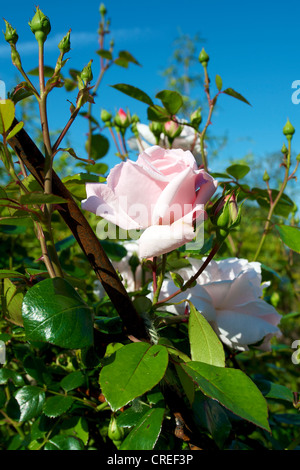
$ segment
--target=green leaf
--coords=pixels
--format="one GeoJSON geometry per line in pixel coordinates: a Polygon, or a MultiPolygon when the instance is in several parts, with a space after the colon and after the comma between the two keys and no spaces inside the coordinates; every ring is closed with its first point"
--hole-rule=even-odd
{"type": "Polygon", "coordinates": [[[108,50],[106,50],[102,49],[95,52],[101,57],[105,59],[112,60],[112,53],[108,50]]]}
{"type": "Polygon", "coordinates": [[[108,363],[104,365],[101,371],[99,380],[102,391],[107,401],[114,412],[131,401],[153,388],[164,376],[168,363],[168,353],[165,347],[158,345],[153,345],[143,342],[138,342],[126,345],[115,352],[116,353],[108,359],[108,363]]]}
{"type": "Polygon", "coordinates": [[[221,91],[223,83],[222,82],[222,78],[218,75],[216,75],[215,80],[218,91],[221,91]]]}
{"type": "Polygon", "coordinates": [[[45,400],[45,392],[39,388],[34,386],[26,385],[20,389],[16,392],[14,396],[20,408],[20,416],[19,421],[26,421],[33,418],[41,413],[45,400]]]}
{"type": "Polygon", "coordinates": [[[4,385],[5,384],[9,381],[11,380],[15,385],[21,387],[25,384],[22,375],[13,370],[4,368],[2,368],[4,367],[0,368],[0,385],[4,385]]]}
{"type": "Polygon", "coordinates": [[[242,96],[242,95],[231,88],[228,88],[222,92],[237,99],[249,105],[251,105],[250,104],[247,99],[242,96]]]}
{"type": "Polygon", "coordinates": [[[43,413],[47,416],[51,418],[54,418],[59,416],[69,410],[69,409],[72,405],[74,401],[74,400],[71,396],[57,395],[58,396],[54,396],[47,399],[43,408],[43,413]]]}
{"type": "Polygon", "coordinates": [[[76,241],[75,237],[72,235],[69,236],[60,241],[55,244],[55,249],[56,247],[57,252],[62,252],[62,251],[67,249],[74,245],[76,241]]]}
{"type": "Polygon", "coordinates": [[[120,84],[112,85],[112,87],[131,97],[151,106],[152,104],[153,106],[153,102],[149,96],[143,91],[136,87],[126,84],[121,84],[123,83],[120,84]]]}
{"type": "Polygon", "coordinates": [[[26,194],[25,194],[20,197],[20,203],[24,205],[45,204],[47,203],[52,204],[61,204],[66,202],[66,200],[59,196],[58,196],[51,194],[45,194],[41,192],[34,192],[26,194]]]}
{"type": "Polygon", "coordinates": [[[172,115],[175,115],[183,105],[183,101],[182,97],[179,92],[168,90],[164,90],[158,93],[157,92],[156,98],[160,99],[162,101],[163,105],[168,112],[172,115]]]}
{"type": "Polygon", "coordinates": [[[192,304],[190,304],[190,312],[188,328],[191,353],[191,357],[193,361],[198,361],[216,366],[225,367],[225,356],[223,347],[221,342],[212,328],[202,314],[198,312],[192,304]]]}
{"type": "MultiPolygon", "coordinates": [[[[97,160],[103,158],[107,153],[109,149],[109,140],[104,136],[100,134],[92,134],[91,141],[91,147],[90,158],[93,160],[97,160]]],[[[86,143],[86,150],[88,146],[88,140],[86,143]]]]}
{"type": "Polygon", "coordinates": [[[85,378],[81,371],[74,371],[63,378],[60,383],[60,386],[67,392],[81,386],[85,383],[85,378]]]}
{"type": "Polygon", "coordinates": [[[126,60],[126,61],[131,62],[137,65],[141,65],[139,63],[133,56],[130,52],[123,50],[119,52],[119,57],[126,60]]]}
{"type": "Polygon", "coordinates": [[[298,253],[300,253],[300,230],[298,227],[283,225],[275,225],[275,227],[278,232],[281,239],[285,245],[286,245],[292,250],[298,253]]]}
{"type": "Polygon", "coordinates": [[[46,341],[64,348],[79,349],[93,344],[93,314],[92,310],[81,298],[76,291],[65,279],[59,278],[50,278],[42,281],[32,287],[25,295],[22,307],[22,312],[26,336],[30,341],[46,341]]]}
{"type": "Polygon", "coordinates": [[[163,122],[169,121],[171,117],[169,113],[166,110],[166,109],[160,106],[156,105],[151,105],[147,110],[147,114],[148,120],[152,121],[163,122]]]}
{"type": "Polygon", "coordinates": [[[195,417],[196,422],[200,424],[201,427],[206,428],[211,435],[218,447],[222,449],[227,438],[232,428],[232,427],[226,412],[222,406],[216,401],[206,397],[201,393],[201,392],[197,391],[196,394],[192,409],[195,417]]]}
{"type": "Polygon", "coordinates": [[[21,120],[20,122],[18,122],[14,128],[10,131],[6,138],[7,138],[7,140],[11,139],[13,137],[23,128],[24,124],[21,120]]]}
{"type": "Polygon", "coordinates": [[[152,408],[145,414],[142,417],[136,424],[134,428],[125,439],[121,445],[119,450],[152,450],[154,447],[160,434],[165,410],[162,408],[152,408]]]}
{"type": "Polygon", "coordinates": [[[33,96],[34,92],[28,89],[27,90],[26,81],[24,84],[24,87],[16,89],[10,94],[10,98],[14,103],[15,104],[31,96],[33,96]]]}
{"type": "Polygon", "coordinates": [[[44,450],[84,450],[84,446],[83,442],[79,439],[72,436],[60,435],[58,434],[48,440],[44,447],[44,450]]]}
{"type": "Polygon", "coordinates": [[[255,379],[254,381],[255,383],[262,393],[266,398],[270,398],[276,400],[282,400],[287,401],[291,403],[293,403],[293,393],[290,389],[285,386],[278,384],[272,382],[264,379],[255,379]]]}
{"type": "Polygon", "coordinates": [[[100,243],[101,245],[104,249],[108,257],[113,261],[119,261],[127,255],[127,251],[125,247],[115,242],[107,240],[101,240],[100,243]]]}
{"type": "MultiPolygon", "coordinates": [[[[52,77],[55,71],[53,67],[49,66],[44,66],[44,76],[48,78],[52,77]]],[[[28,72],[26,72],[30,75],[35,76],[39,76],[39,67],[36,67],[28,72]]]]}
{"type": "Polygon", "coordinates": [[[27,277],[23,274],[16,271],[11,270],[7,270],[3,269],[5,270],[0,270],[0,279],[9,278],[25,278],[27,277]]]}
{"type": "Polygon", "coordinates": [[[4,298],[4,302],[3,306],[6,311],[6,316],[14,323],[20,326],[23,326],[22,311],[22,304],[24,295],[22,291],[18,290],[17,288],[9,278],[4,278],[4,290],[3,294],[4,298]]]}
{"type": "Polygon", "coordinates": [[[113,317],[106,317],[102,316],[104,317],[96,317],[95,322],[96,325],[98,330],[105,334],[121,334],[123,330],[123,326],[121,318],[119,316],[113,317]]]}
{"type": "Polygon", "coordinates": [[[227,173],[237,179],[240,179],[246,176],[250,170],[250,167],[246,165],[242,164],[234,164],[230,166],[226,169],[226,171],[227,173]]]}
{"type": "Polygon", "coordinates": [[[13,122],[15,115],[15,107],[13,101],[12,101],[8,99],[6,100],[0,100],[0,134],[3,134],[9,129],[13,122]]]}
{"type": "Polygon", "coordinates": [[[137,424],[141,419],[149,410],[149,406],[146,405],[141,402],[140,402],[138,407],[134,406],[130,406],[130,407],[126,409],[116,418],[118,427],[122,427],[129,428],[137,425],[137,424]]]}
{"type": "Polygon", "coordinates": [[[216,400],[226,408],[242,418],[249,421],[266,430],[270,431],[268,420],[268,410],[266,401],[259,390],[249,377],[240,370],[215,366],[199,362],[189,362],[188,364],[179,364],[187,374],[205,395],[216,400]]]}

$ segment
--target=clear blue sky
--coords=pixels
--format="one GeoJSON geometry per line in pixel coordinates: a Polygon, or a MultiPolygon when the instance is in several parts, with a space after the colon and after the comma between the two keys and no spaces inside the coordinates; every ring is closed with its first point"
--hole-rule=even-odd
{"type": "MultiPolygon", "coordinates": [[[[288,117],[296,129],[294,140],[294,150],[300,153],[300,106],[292,103],[292,81],[300,79],[300,51],[299,28],[300,4],[296,1],[279,2],[254,0],[250,2],[216,0],[212,1],[188,0],[184,2],[177,0],[170,1],[153,0],[149,2],[116,0],[106,0],[105,4],[107,8],[116,50],[129,50],[143,67],[133,65],[126,69],[114,67],[107,73],[96,102],[95,115],[98,119],[101,107],[114,110],[120,107],[128,108],[144,119],[146,115],[146,106],[107,86],[116,83],[127,83],[140,87],[152,97],[159,91],[165,88],[165,82],[159,73],[168,65],[172,50],[172,43],[178,35],[178,29],[192,37],[198,32],[205,40],[205,48],[210,56],[209,71],[213,83],[216,74],[222,76],[224,87],[231,87],[243,94],[252,103],[251,107],[225,95],[220,100],[220,107],[213,121],[213,132],[217,135],[228,135],[228,143],[223,152],[224,163],[218,170],[223,170],[230,159],[239,159],[251,151],[260,158],[264,172],[263,155],[281,149],[283,141],[282,129],[288,117]]],[[[76,0],[52,1],[40,0],[39,7],[51,20],[52,30],[46,45],[46,65],[54,65],[57,57],[57,45],[61,37],[71,28],[71,49],[68,67],[81,69],[90,59],[94,59],[93,68],[95,78],[98,72],[97,35],[100,1],[94,0],[80,1],[76,0]]],[[[25,70],[29,70],[37,65],[37,52],[35,40],[27,23],[35,13],[35,2],[24,0],[16,0],[12,2],[2,2],[1,15],[17,29],[19,36],[18,44],[25,70]]],[[[58,89],[51,94],[49,106],[50,124],[54,128],[64,125],[68,117],[69,105],[62,90],[58,89]]],[[[2,36],[0,40],[0,79],[5,81],[9,90],[15,83],[15,71],[10,60],[9,47],[2,36]]],[[[73,129],[73,146],[80,149],[86,130],[83,119],[73,129]]],[[[75,94],[67,97],[75,100],[75,94]]],[[[113,156],[111,162],[116,162],[113,156]]]]}

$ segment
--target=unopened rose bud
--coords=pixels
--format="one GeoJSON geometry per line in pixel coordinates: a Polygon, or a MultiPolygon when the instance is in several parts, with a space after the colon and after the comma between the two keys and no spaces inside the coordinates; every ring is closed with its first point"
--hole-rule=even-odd
{"type": "Polygon", "coordinates": [[[163,127],[161,123],[153,121],[153,122],[150,123],[149,126],[150,131],[154,134],[155,137],[160,137],[161,133],[162,133],[163,127]]]}
{"type": "Polygon", "coordinates": [[[239,224],[241,215],[241,208],[238,208],[235,195],[236,194],[232,193],[227,195],[220,198],[215,204],[212,209],[212,214],[211,219],[216,228],[218,236],[224,239],[232,228],[236,227],[239,224]]]}
{"type": "Polygon", "coordinates": [[[100,114],[101,120],[105,123],[106,123],[111,121],[112,117],[111,113],[110,113],[104,109],[102,109],[100,114]]]}
{"type": "Polygon", "coordinates": [[[266,170],[265,171],[263,177],[263,181],[267,182],[271,179],[270,178],[266,170]]]}
{"type": "Polygon", "coordinates": [[[202,67],[206,67],[209,61],[209,57],[205,50],[203,49],[205,48],[203,48],[199,55],[199,62],[204,66],[202,67]]]}
{"type": "Polygon", "coordinates": [[[121,440],[124,436],[124,429],[118,426],[117,423],[116,418],[113,416],[112,415],[108,428],[108,436],[111,440],[116,441],[117,441],[121,440]]]}
{"type": "Polygon", "coordinates": [[[201,108],[199,108],[193,112],[190,117],[191,124],[194,128],[198,128],[202,121],[202,119],[201,108]]]}
{"type": "Polygon", "coordinates": [[[87,85],[88,83],[92,81],[93,77],[92,69],[91,68],[92,60],[90,60],[90,61],[83,69],[79,77],[82,83],[79,83],[79,87],[80,89],[87,85]]]}
{"type": "Polygon", "coordinates": [[[70,37],[70,31],[68,31],[68,32],[60,42],[59,41],[58,48],[60,49],[63,54],[65,54],[69,52],[71,48],[70,37]]]}
{"type": "Polygon", "coordinates": [[[16,45],[15,44],[17,43],[18,39],[18,35],[15,28],[14,30],[13,27],[4,19],[6,26],[6,31],[3,33],[4,35],[5,40],[10,44],[16,45]]]}
{"type": "Polygon", "coordinates": [[[281,149],[281,154],[282,152],[285,156],[288,152],[288,150],[285,144],[284,143],[281,149]]]}
{"type": "Polygon", "coordinates": [[[140,118],[135,114],[134,113],[131,117],[131,121],[132,123],[136,123],[140,122],[140,118]]]}
{"type": "Polygon", "coordinates": [[[125,112],[121,107],[114,118],[114,122],[118,127],[122,128],[126,128],[130,125],[131,121],[130,116],[128,112],[126,114],[125,112]]]}
{"type": "Polygon", "coordinates": [[[99,11],[102,17],[104,17],[107,12],[105,5],[102,3],[99,8],[99,11]]]}
{"type": "Polygon", "coordinates": [[[31,30],[35,35],[36,40],[39,42],[43,43],[46,41],[47,37],[51,30],[51,26],[49,18],[38,8],[40,7],[36,7],[36,12],[34,16],[30,22],[29,23],[31,30]]]}
{"type": "Polygon", "coordinates": [[[295,131],[294,127],[292,125],[288,119],[287,122],[284,127],[283,130],[283,134],[286,136],[287,140],[291,140],[295,131]]]}
{"type": "Polygon", "coordinates": [[[180,134],[182,130],[182,126],[180,126],[177,122],[173,121],[167,121],[164,125],[163,131],[167,136],[169,138],[173,140],[180,135],[180,134]]]}

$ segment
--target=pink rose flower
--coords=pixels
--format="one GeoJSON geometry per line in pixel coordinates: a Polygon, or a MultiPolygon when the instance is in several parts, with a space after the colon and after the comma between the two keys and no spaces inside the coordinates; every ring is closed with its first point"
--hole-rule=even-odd
{"type": "Polygon", "coordinates": [[[125,230],[144,231],[139,239],[139,257],[148,258],[166,253],[177,248],[194,239],[196,235],[195,228],[199,222],[203,221],[206,215],[204,207],[216,190],[217,183],[207,172],[198,169],[195,159],[191,152],[178,149],[164,149],[154,145],[140,154],[136,162],[128,160],[117,165],[111,170],[106,184],[90,183],[86,185],[87,198],[82,201],[82,208],[95,214],[125,230]]]}
{"type": "MultiPolygon", "coordinates": [[[[185,299],[191,301],[197,310],[209,321],[224,344],[232,348],[240,350],[247,350],[249,345],[253,345],[260,342],[259,349],[264,350],[270,349],[270,340],[274,335],[280,336],[280,331],[277,326],[281,318],[275,308],[262,299],[262,291],[269,283],[261,284],[261,265],[257,262],[249,262],[245,259],[230,258],[219,261],[211,261],[203,273],[198,277],[196,286],[189,289],[173,299],[176,303],[185,299]]],[[[191,266],[177,271],[186,282],[202,265],[203,260],[188,258],[191,266]]],[[[172,294],[178,289],[171,280],[165,280],[158,300],[162,300],[172,294]]],[[[166,310],[175,314],[184,314],[186,303],[182,302],[181,304],[165,307],[166,310]]]]}

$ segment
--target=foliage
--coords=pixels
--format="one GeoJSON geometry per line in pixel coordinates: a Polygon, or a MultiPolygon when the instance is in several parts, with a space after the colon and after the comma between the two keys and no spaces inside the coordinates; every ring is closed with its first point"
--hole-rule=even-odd
{"type": "MultiPolygon", "coordinates": [[[[86,195],[85,184],[105,182],[108,169],[100,160],[110,151],[110,140],[116,145],[116,154],[123,163],[131,157],[128,142],[135,142],[137,149],[144,146],[138,128],[140,118],[120,110],[114,117],[110,111],[101,112],[102,123],[94,116],[95,96],[104,74],[111,67],[139,66],[138,61],[127,51],[115,52],[113,43],[107,48],[105,44],[109,30],[105,7],[101,4],[99,28],[100,73],[94,85],[90,61],[82,71],[69,69],[69,78],[63,75],[70,34],[60,43],[58,61],[53,67],[44,67],[43,47],[50,25],[37,7],[34,30],[38,45],[39,66],[26,74],[17,50],[15,30],[6,22],[6,40],[10,44],[13,62],[24,79],[0,104],[0,155],[5,172],[0,189],[0,294],[1,298],[0,337],[0,445],[3,450],[96,450],[106,452],[129,450],[264,450],[299,449],[299,353],[299,279],[300,234],[295,203],[287,190],[297,171],[299,159],[292,159],[292,125],[284,126],[285,144],[281,154],[284,174],[278,185],[272,187],[272,177],[261,175],[261,184],[251,184],[251,164],[239,161],[210,172],[219,181],[218,192],[206,206],[205,243],[200,250],[189,250],[188,244],[154,259],[141,260],[129,251],[122,239],[100,241],[87,230],[100,220],[91,212],[78,217],[77,211],[86,195]],[[250,344],[248,350],[240,351],[225,346],[214,328],[190,300],[184,315],[173,315],[158,297],[164,280],[168,275],[182,293],[193,286],[185,283],[177,271],[188,265],[191,257],[208,260],[235,257],[260,262],[262,267],[263,299],[281,314],[281,337],[272,338],[270,351],[260,349],[261,344],[250,344]],[[46,102],[55,87],[77,93],[64,129],[53,134],[47,126],[46,102]],[[78,157],[72,145],[60,146],[74,120],[88,118],[86,158],[78,157]],[[27,149],[29,121],[26,111],[19,123],[14,112],[32,99],[36,100],[40,112],[42,133],[36,134],[27,149]],[[63,159],[74,159],[81,170],[73,175],[63,173],[59,152],[63,152],[63,159]],[[135,288],[126,290],[122,261],[136,281],[135,288]],[[228,222],[221,225],[218,209],[228,222]],[[29,76],[38,78],[39,87],[34,85],[29,76]],[[95,254],[100,253],[101,267],[95,260],[95,254]]],[[[146,105],[149,125],[157,142],[173,147],[186,126],[194,135],[188,144],[192,152],[198,147],[199,166],[207,170],[210,156],[206,149],[207,132],[217,102],[226,94],[248,106],[248,100],[231,87],[224,87],[219,74],[212,85],[208,74],[210,57],[202,52],[198,65],[207,104],[205,116],[195,114],[186,121],[186,100],[179,89],[161,90],[153,99],[145,91],[129,84],[111,84],[116,90],[116,101],[121,91],[146,105]]]]}

